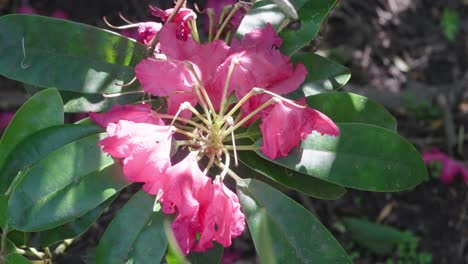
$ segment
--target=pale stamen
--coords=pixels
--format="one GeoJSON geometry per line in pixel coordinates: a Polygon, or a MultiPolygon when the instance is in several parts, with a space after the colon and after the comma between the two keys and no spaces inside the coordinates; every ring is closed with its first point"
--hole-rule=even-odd
{"type": "Polygon", "coordinates": [[[170,125],[171,126],[173,126],[174,123],[178,117],[180,115],[181,111],[185,110],[190,109],[191,105],[189,102],[183,102],[179,107],[179,108],[174,117],[170,125]]]}
{"type": "Polygon", "coordinates": [[[262,110],[269,106],[278,102],[280,100],[274,97],[269,100],[256,109],[250,113],[244,118],[240,121],[233,127],[232,127],[226,131],[224,133],[222,136],[223,138],[230,134],[233,130],[234,131],[248,121],[254,116],[262,110]]]}
{"type": "Polygon", "coordinates": [[[227,116],[233,116],[236,111],[248,100],[253,96],[259,94],[263,93],[265,91],[264,89],[255,87],[240,100],[230,111],[223,120],[224,122],[227,116]]]}
{"type": "Polygon", "coordinates": [[[126,92],[118,93],[102,94],[103,97],[108,98],[112,98],[119,97],[119,96],[131,94],[144,93],[143,91],[130,91],[126,92]]]}
{"type": "Polygon", "coordinates": [[[226,101],[227,99],[227,93],[231,77],[233,73],[234,69],[237,64],[239,64],[240,60],[238,57],[236,57],[232,59],[228,72],[225,83],[223,88],[223,92],[221,101],[219,117],[222,118],[224,113],[226,101]]]}
{"type": "MultiPolygon", "coordinates": [[[[234,135],[234,130],[232,130],[231,135],[234,156],[235,166],[238,167],[238,160],[236,147],[236,143],[234,135]]],[[[226,122],[231,128],[234,126],[234,122],[233,118],[229,116],[226,122]]]]}

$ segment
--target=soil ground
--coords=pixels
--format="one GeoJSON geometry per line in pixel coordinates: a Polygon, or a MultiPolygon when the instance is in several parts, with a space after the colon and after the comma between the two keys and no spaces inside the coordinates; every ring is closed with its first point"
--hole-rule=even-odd
{"type": "MultiPolygon", "coordinates": [[[[347,0],[341,2],[333,12],[315,45],[321,51],[348,66],[352,73],[352,79],[344,89],[368,96],[385,105],[399,118],[399,132],[417,146],[421,151],[436,147],[466,162],[468,155],[466,131],[468,127],[468,15],[468,0],[377,0],[371,1],[347,0]],[[446,9],[454,10],[459,16],[458,31],[453,41],[444,36],[441,24],[443,14],[446,9]]],[[[460,179],[449,185],[441,184],[435,176],[411,191],[402,193],[377,193],[350,191],[342,198],[336,201],[320,201],[295,194],[291,194],[322,221],[351,253],[360,253],[354,263],[372,263],[383,262],[391,256],[376,256],[357,246],[353,246],[346,234],[339,231],[342,217],[349,216],[364,217],[372,221],[380,217],[380,222],[414,233],[420,239],[419,250],[431,253],[434,263],[446,264],[459,263],[468,263],[468,188],[460,179]]],[[[104,15],[118,23],[117,13],[121,12],[134,21],[150,20],[145,4],[156,4],[157,1],[140,1],[108,0],[98,1],[84,0],[78,2],[38,0],[30,2],[34,7],[49,12],[58,7],[70,14],[73,20],[105,27],[101,19],[104,15]]],[[[95,226],[81,238],[76,240],[59,263],[82,263],[83,255],[92,254],[89,249],[93,247],[115,211],[129,196],[131,190],[121,195],[109,213],[105,214],[95,226]]],[[[13,81],[0,77],[0,111],[14,111],[26,99],[21,85],[13,81]]],[[[234,249],[242,255],[241,263],[249,263],[255,260],[254,252],[247,239],[241,239],[234,244],[234,249]]],[[[0,14],[10,13],[18,6],[20,1],[0,0],[0,14]]]]}

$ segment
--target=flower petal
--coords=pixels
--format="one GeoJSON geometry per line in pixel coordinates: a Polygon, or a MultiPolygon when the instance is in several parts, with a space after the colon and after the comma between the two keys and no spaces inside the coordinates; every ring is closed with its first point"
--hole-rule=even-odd
{"type": "Polygon", "coordinates": [[[317,111],[306,106],[299,107],[286,101],[281,101],[276,103],[269,113],[263,118],[260,127],[263,137],[263,144],[260,149],[265,155],[271,159],[275,159],[281,156],[287,156],[290,150],[299,145],[300,141],[306,138],[314,130],[324,134],[335,136],[339,134],[338,128],[328,117],[317,111]]]}
{"type": "Polygon", "coordinates": [[[108,112],[102,113],[89,113],[91,120],[93,121],[105,129],[110,123],[116,123],[121,120],[125,120],[130,121],[137,123],[145,123],[157,125],[164,125],[163,121],[159,118],[155,117],[151,109],[151,105],[147,104],[127,105],[123,105],[115,104],[108,112]]]}

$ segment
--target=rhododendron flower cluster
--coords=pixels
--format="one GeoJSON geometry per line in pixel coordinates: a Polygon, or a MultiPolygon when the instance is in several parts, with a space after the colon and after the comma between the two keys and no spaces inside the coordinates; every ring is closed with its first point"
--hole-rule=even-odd
{"type": "MultiPolygon", "coordinates": [[[[301,63],[295,66],[278,49],[282,42],[271,26],[255,30],[240,40],[234,40],[230,46],[217,35],[206,43],[200,43],[197,32],[193,29],[195,16],[183,9],[171,20],[167,19],[174,10],[164,11],[152,8],[152,12],[168,22],[157,31],[158,46],[155,53],[140,62],[134,70],[144,93],[164,99],[164,104],[154,111],[150,104],[115,106],[106,113],[92,113],[90,118],[107,129],[108,137],[99,142],[105,152],[122,161],[124,175],[131,181],[143,183],[143,190],[155,196],[165,214],[175,214],[172,229],[183,253],[187,254],[191,251],[204,251],[212,247],[214,241],[226,247],[232,244],[232,239],[242,234],[245,223],[237,195],[224,185],[225,176],[231,176],[240,186],[244,180],[232,170],[232,165],[237,165],[237,151],[250,151],[259,149],[257,145],[238,145],[235,140],[248,137],[246,133],[237,131],[259,119],[263,141],[260,151],[272,160],[286,155],[314,130],[327,135],[339,135],[338,128],[328,117],[306,105],[303,100],[297,101],[288,100],[283,96],[296,90],[306,77],[307,71],[301,63]]],[[[148,40],[143,43],[153,43],[154,39],[148,40]]]]}

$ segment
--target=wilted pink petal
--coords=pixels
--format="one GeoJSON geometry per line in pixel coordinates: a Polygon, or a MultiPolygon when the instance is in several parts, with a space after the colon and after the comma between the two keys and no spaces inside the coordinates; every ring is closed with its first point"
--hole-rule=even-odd
{"type": "Polygon", "coordinates": [[[103,151],[116,158],[123,158],[123,171],[128,180],[136,182],[152,182],[157,180],[164,175],[166,170],[171,164],[170,159],[171,141],[173,132],[172,127],[141,123],[136,123],[129,121],[122,120],[117,123],[110,123],[107,128],[108,137],[100,141],[99,145],[103,147],[103,151]]]}
{"type": "Polygon", "coordinates": [[[232,239],[238,236],[243,232],[245,225],[245,216],[241,211],[239,201],[237,195],[227,188],[222,182],[215,180],[212,185],[213,189],[213,196],[210,201],[202,202],[201,214],[202,224],[202,230],[200,233],[200,238],[194,248],[194,251],[205,251],[213,246],[212,241],[216,241],[225,247],[229,247],[232,243],[232,239]]]}
{"type": "Polygon", "coordinates": [[[463,178],[465,182],[468,182],[468,168],[464,166],[461,162],[456,161],[452,158],[446,154],[442,152],[437,149],[432,150],[424,153],[423,152],[422,157],[425,163],[436,162],[441,162],[442,166],[440,177],[440,180],[444,183],[448,184],[452,183],[455,178],[457,174],[460,174],[463,178]]]}
{"type": "Polygon", "coordinates": [[[162,24],[154,22],[147,22],[143,23],[140,23],[139,27],[138,28],[138,41],[144,44],[144,45],[148,45],[157,33],[161,30],[162,24]]]}
{"type": "Polygon", "coordinates": [[[123,105],[115,104],[108,112],[102,113],[89,113],[91,120],[92,120],[103,128],[107,127],[109,123],[116,123],[122,120],[132,121],[136,123],[145,123],[157,125],[164,125],[163,121],[159,118],[155,117],[151,109],[151,105],[147,104],[127,105],[123,105]]]}
{"type": "Polygon", "coordinates": [[[36,15],[40,13],[35,9],[29,6],[21,6],[17,8],[16,13],[23,14],[29,14],[36,15]]]}
{"type": "Polygon", "coordinates": [[[15,113],[9,112],[0,112],[0,129],[3,129],[7,127],[12,119],[13,119],[15,113]]]}
{"type": "Polygon", "coordinates": [[[66,20],[69,19],[69,15],[65,12],[61,10],[56,10],[49,16],[53,17],[66,20]]]}
{"type": "Polygon", "coordinates": [[[313,131],[317,131],[324,134],[336,136],[340,133],[337,127],[328,117],[317,111],[306,106],[300,107],[283,100],[274,105],[270,112],[263,118],[260,127],[263,137],[263,144],[260,149],[265,155],[271,159],[275,159],[281,156],[287,156],[290,150],[295,147],[313,131]]]}

